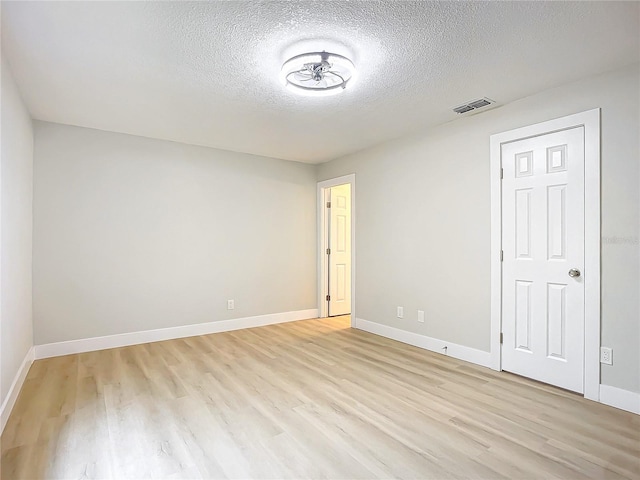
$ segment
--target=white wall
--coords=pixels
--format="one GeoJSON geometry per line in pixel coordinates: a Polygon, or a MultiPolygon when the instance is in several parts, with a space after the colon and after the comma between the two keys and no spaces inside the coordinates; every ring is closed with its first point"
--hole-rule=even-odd
{"type": "Polygon", "coordinates": [[[0,282],[1,286],[0,307],[0,405],[4,402],[26,356],[33,344],[32,305],[32,203],[33,169],[33,133],[31,119],[23,103],[7,63],[3,57],[1,68],[1,123],[0,208],[0,282]]]}
{"type": "Polygon", "coordinates": [[[356,172],[357,203],[356,208],[356,309],[357,317],[485,351],[490,349],[490,207],[489,136],[495,133],[595,108],[602,107],[602,344],[613,348],[614,366],[602,366],[602,383],[640,393],[640,249],[639,244],[640,228],[639,69],[637,64],[627,68],[546,91],[491,111],[460,119],[415,136],[398,140],[320,165],[319,181],[356,172]],[[426,310],[426,322],[421,324],[416,321],[417,309],[426,310]],[[396,319],[395,308],[401,304],[405,309],[405,319],[396,319]]]}
{"type": "Polygon", "coordinates": [[[315,254],[316,246],[315,197],[316,172],[314,166],[170,142],[44,122],[35,122],[34,211],[34,316],[35,344],[40,344],[268,314],[316,308],[315,254]],[[227,310],[227,299],[235,299],[235,310],[227,310]]]}

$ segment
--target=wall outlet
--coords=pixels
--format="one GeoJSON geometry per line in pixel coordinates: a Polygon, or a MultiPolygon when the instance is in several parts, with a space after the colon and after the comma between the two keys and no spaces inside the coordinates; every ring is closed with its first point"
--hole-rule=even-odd
{"type": "Polygon", "coordinates": [[[608,347],[601,347],[600,350],[600,363],[604,364],[611,365],[613,364],[612,353],[612,349],[608,347]]]}
{"type": "Polygon", "coordinates": [[[227,300],[227,309],[229,310],[233,310],[235,308],[234,301],[235,300],[229,299],[231,300],[227,300]]]}
{"type": "Polygon", "coordinates": [[[421,310],[418,310],[417,315],[417,321],[421,323],[424,323],[425,319],[425,312],[421,310]]]}
{"type": "Polygon", "coordinates": [[[403,318],[404,316],[403,307],[399,306],[397,308],[397,318],[403,318]]]}

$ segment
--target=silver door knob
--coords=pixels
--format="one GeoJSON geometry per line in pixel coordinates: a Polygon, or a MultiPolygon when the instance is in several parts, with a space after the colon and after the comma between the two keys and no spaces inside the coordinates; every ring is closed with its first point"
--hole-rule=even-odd
{"type": "Polygon", "coordinates": [[[581,274],[580,270],[576,269],[570,269],[568,273],[569,276],[572,277],[579,277],[581,274]]]}

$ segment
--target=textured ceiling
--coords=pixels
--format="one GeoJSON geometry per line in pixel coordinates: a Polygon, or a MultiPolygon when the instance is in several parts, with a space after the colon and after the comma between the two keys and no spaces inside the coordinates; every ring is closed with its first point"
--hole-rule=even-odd
{"type": "Polygon", "coordinates": [[[640,2],[419,2],[397,1],[177,2],[2,2],[2,45],[30,112],[37,119],[170,140],[311,163],[321,162],[457,118],[450,108],[483,95],[503,104],[562,83],[640,61],[640,2]],[[296,53],[301,42],[303,47],[349,54],[359,70],[358,83],[337,96],[317,98],[299,97],[284,89],[277,78],[283,60],[296,53]]]}

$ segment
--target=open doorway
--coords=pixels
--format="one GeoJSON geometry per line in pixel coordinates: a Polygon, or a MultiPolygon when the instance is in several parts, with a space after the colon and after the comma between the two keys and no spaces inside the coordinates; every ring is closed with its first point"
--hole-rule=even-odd
{"type": "Polygon", "coordinates": [[[351,324],[355,324],[354,305],[354,274],[352,266],[354,262],[354,193],[355,175],[350,175],[318,183],[318,192],[319,249],[318,260],[319,264],[318,299],[320,317],[329,317],[345,315],[351,315],[351,324]]]}

